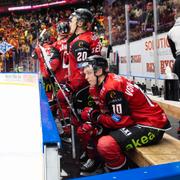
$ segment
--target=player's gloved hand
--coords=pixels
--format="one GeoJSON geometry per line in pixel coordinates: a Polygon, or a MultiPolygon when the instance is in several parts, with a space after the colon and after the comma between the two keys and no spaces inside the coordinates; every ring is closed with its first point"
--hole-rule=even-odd
{"type": "Polygon", "coordinates": [[[87,121],[93,122],[97,122],[98,116],[99,118],[100,112],[98,110],[94,109],[91,107],[85,107],[81,113],[81,116],[82,120],[87,121]]]}
{"type": "Polygon", "coordinates": [[[98,134],[98,129],[94,126],[90,123],[92,122],[85,122],[85,123],[78,127],[77,132],[77,134],[81,141],[83,138],[83,142],[86,143],[90,141],[88,140],[90,140],[92,136],[97,136],[98,134]]]}

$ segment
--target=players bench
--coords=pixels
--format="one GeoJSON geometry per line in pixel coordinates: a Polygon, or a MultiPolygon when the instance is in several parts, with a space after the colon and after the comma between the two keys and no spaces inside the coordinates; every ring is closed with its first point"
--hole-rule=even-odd
{"type": "MultiPolygon", "coordinates": [[[[166,133],[165,133],[162,140],[158,144],[150,146],[137,148],[134,150],[127,153],[128,157],[137,165],[140,167],[155,165],[163,164],[180,161],[180,141],[177,139],[166,133]]],[[[162,98],[155,96],[148,95],[152,100],[158,103],[165,112],[168,115],[174,118],[179,120],[180,118],[180,102],[175,101],[171,101],[165,100],[162,98]]]]}

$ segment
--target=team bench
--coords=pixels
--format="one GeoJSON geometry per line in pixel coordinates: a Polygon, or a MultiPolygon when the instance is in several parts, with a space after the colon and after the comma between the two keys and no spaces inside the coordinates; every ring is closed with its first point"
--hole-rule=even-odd
{"type": "Polygon", "coordinates": [[[137,165],[140,167],[163,164],[167,163],[180,161],[180,141],[173,137],[165,133],[163,138],[159,144],[149,146],[145,147],[140,147],[134,150],[127,153],[128,157],[137,165]]]}
{"type": "MultiPolygon", "coordinates": [[[[166,133],[165,133],[163,138],[160,143],[155,145],[144,147],[140,147],[138,148],[133,151],[127,153],[128,157],[137,165],[141,167],[153,165],[157,165],[162,164],[173,162],[180,161],[180,141],[177,139],[166,133]]],[[[148,95],[152,100],[156,102],[163,108],[167,115],[169,115],[179,120],[180,118],[180,102],[164,100],[165,99],[156,96],[148,95]]]]}
{"type": "Polygon", "coordinates": [[[180,120],[180,102],[178,101],[174,101],[166,100],[165,101],[163,97],[154,96],[150,95],[148,95],[149,98],[160,105],[163,110],[164,110],[166,114],[178,120],[180,120]]]}

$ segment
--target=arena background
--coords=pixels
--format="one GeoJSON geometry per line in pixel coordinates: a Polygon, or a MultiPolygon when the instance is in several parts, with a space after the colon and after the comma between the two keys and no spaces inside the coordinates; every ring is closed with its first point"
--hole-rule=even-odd
{"type": "MultiPolygon", "coordinates": [[[[174,6],[172,0],[159,0],[155,1],[145,0],[134,0],[130,1],[118,0],[66,0],[62,1],[44,0],[0,0],[0,72],[38,72],[38,64],[35,60],[31,58],[31,54],[36,44],[38,36],[44,28],[50,29],[52,37],[54,39],[57,35],[55,27],[56,23],[63,19],[67,19],[74,9],[81,7],[89,8],[93,13],[96,20],[94,28],[95,32],[100,36],[103,46],[103,54],[108,58],[112,70],[117,73],[127,76],[138,82],[146,84],[148,90],[150,90],[153,84],[157,85],[159,87],[163,86],[163,82],[165,73],[165,68],[168,66],[172,67],[174,60],[170,50],[166,35],[168,31],[174,23],[174,6]]],[[[171,134],[176,137],[179,137],[176,131],[179,125],[177,120],[175,121],[170,117],[173,127],[171,134]]]]}

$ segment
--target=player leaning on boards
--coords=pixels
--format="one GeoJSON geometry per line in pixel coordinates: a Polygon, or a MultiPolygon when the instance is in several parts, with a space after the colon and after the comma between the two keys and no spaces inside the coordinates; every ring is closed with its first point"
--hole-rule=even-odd
{"type": "MultiPolygon", "coordinates": [[[[170,129],[171,125],[166,115],[159,105],[149,99],[137,85],[132,83],[131,81],[124,77],[108,72],[108,65],[107,60],[100,56],[95,55],[87,58],[86,61],[82,65],[86,80],[89,82],[90,86],[89,92],[96,103],[99,107],[99,109],[95,109],[87,107],[82,111],[81,116],[85,123],[78,128],[78,135],[82,144],[88,141],[93,141],[97,151],[105,164],[107,170],[111,171],[123,169],[127,167],[126,157],[124,153],[126,151],[137,147],[150,145],[158,143],[162,138],[165,131],[170,129]],[[105,131],[100,134],[97,129],[97,125],[101,125],[105,131]]],[[[84,165],[83,171],[87,171],[94,170],[91,166],[99,163],[88,163],[91,165],[84,165]]],[[[89,162],[96,161],[90,158],[93,156],[89,157],[89,162]]]]}
{"type": "MultiPolygon", "coordinates": [[[[72,94],[77,92],[81,89],[87,86],[88,84],[84,77],[84,75],[79,67],[79,64],[83,62],[88,56],[98,54],[96,55],[100,55],[102,46],[99,39],[92,30],[93,22],[93,14],[87,9],[83,8],[79,8],[74,11],[69,18],[69,24],[71,37],[68,40],[68,51],[69,69],[68,80],[64,84],[63,89],[67,97],[70,98],[72,94]]],[[[62,93],[62,91],[58,91],[58,96],[60,100],[60,101],[64,102],[65,97],[62,93]]],[[[75,126],[78,126],[79,122],[73,116],[72,121],[75,126]]]]}

